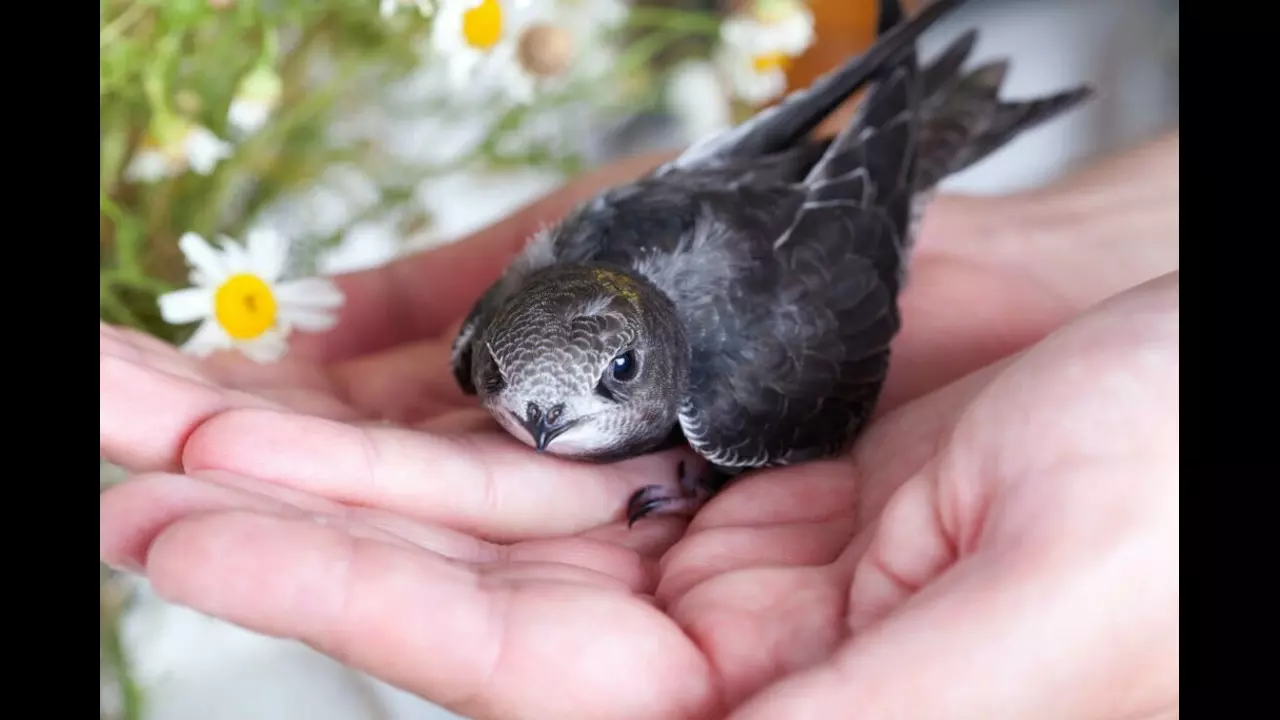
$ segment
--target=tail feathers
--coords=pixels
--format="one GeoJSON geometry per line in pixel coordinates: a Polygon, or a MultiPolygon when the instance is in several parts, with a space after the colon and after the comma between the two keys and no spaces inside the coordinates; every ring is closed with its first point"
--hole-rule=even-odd
{"type": "Polygon", "coordinates": [[[880,0],[878,12],[879,17],[877,31],[877,36],[884,36],[896,26],[904,21],[904,16],[901,4],[898,0],[880,0]]]}
{"type": "MultiPolygon", "coordinates": [[[[779,103],[762,111],[740,125],[692,146],[678,157],[654,173],[660,175],[677,171],[697,170],[732,159],[738,161],[770,154],[789,148],[805,137],[846,100],[873,79],[899,63],[904,55],[914,54],[916,39],[966,0],[932,0],[915,17],[899,22],[884,32],[867,52],[850,60],[815,80],[808,88],[790,93],[779,103]]],[[[896,3],[886,3],[880,8],[886,24],[902,18],[896,3]]]]}
{"type": "Polygon", "coordinates": [[[976,44],[978,31],[971,28],[954,41],[922,70],[922,77],[925,98],[929,98],[937,96],[962,77],[960,70],[968,60],[976,44]]]}
{"type": "Polygon", "coordinates": [[[1027,101],[1015,102],[1000,102],[987,128],[975,137],[954,159],[948,174],[959,172],[977,163],[1008,144],[1019,135],[1068,111],[1088,100],[1095,93],[1091,87],[1082,86],[1059,93],[1027,101]]]}
{"type": "Polygon", "coordinates": [[[965,73],[961,67],[972,51],[976,34],[971,32],[961,36],[928,65],[923,73],[924,81],[917,187],[920,192],[928,192],[949,175],[959,172],[979,162],[1010,143],[1019,135],[1072,109],[1093,96],[1093,90],[1085,85],[1050,95],[1023,101],[1005,101],[1000,99],[1000,92],[1009,68],[1008,59],[991,61],[965,73]]]}

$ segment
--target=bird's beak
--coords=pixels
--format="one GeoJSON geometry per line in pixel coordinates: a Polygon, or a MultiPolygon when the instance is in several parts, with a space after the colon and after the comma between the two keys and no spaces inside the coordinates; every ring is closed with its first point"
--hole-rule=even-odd
{"type": "Polygon", "coordinates": [[[534,441],[536,451],[541,452],[545,451],[550,442],[574,425],[572,421],[563,423],[557,426],[553,427],[548,424],[543,414],[539,413],[530,418],[523,419],[522,424],[530,434],[534,441]]]}

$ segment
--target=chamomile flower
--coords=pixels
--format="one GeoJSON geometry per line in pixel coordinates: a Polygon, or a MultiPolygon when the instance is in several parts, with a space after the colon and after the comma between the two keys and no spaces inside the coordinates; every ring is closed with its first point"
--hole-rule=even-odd
{"type": "Polygon", "coordinates": [[[204,127],[183,118],[170,116],[156,118],[125,170],[126,179],[135,182],[150,183],[182,174],[189,169],[201,175],[209,175],[217,164],[232,154],[232,146],[204,127]]]}
{"type": "Polygon", "coordinates": [[[441,0],[432,24],[432,47],[446,62],[451,83],[460,88],[471,86],[482,71],[496,69],[500,70],[514,61],[516,29],[515,24],[517,9],[512,0],[441,0]]]}
{"type": "Polygon", "coordinates": [[[435,9],[435,0],[380,0],[380,14],[384,19],[388,19],[394,16],[399,9],[406,7],[416,7],[420,14],[424,17],[430,17],[435,9]]]}
{"type": "Polygon", "coordinates": [[[219,350],[236,349],[257,362],[266,363],[277,361],[287,351],[287,338],[292,331],[320,332],[330,329],[336,322],[335,312],[344,302],[342,294],[330,281],[322,278],[282,280],[288,257],[288,243],[274,231],[262,229],[248,232],[246,246],[224,236],[221,250],[216,249],[197,233],[187,233],[180,238],[179,246],[191,268],[190,279],[193,287],[167,293],[158,299],[161,316],[170,324],[202,323],[181,349],[201,358],[219,350]]]}
{"type": "Polygon", "coordinates": [[[531,103],[539,91],[561,88],[575,80],[592,80],[603,74],[612,64],[607,34],[627,18],[627,5],[621,0],[542,0],[529,8],[515,33],[515,62],[507,68],[506,87],[512,98],[521,103],[531,103]]]}
{"type": "Polygon", "coordinates": [[[750,11],[733,15],[722,23],[718,61],[736,95],[751,104],[763,104],[785,93],[787,85],[786,72],[795,58],[807,50],[814,40],[813,16],[805,5],[797,0],[757,0],[750,11]]]}
{"type": "Polygon", "coordinates": [[[278,105],[281,97],[282,86],[280,78],[270,66],[264,64],[254,68],[241,81],[228,110],[228,124],[240,135],[249,135],[254,133],[264,125],[278,105]]]}

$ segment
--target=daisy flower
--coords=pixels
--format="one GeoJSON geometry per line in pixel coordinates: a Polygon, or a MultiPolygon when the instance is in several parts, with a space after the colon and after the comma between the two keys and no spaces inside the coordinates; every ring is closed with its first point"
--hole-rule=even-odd
{"type": "Polygon", "coordinates": [[[189,169],[201,175],[209,175],[217,164],[232,154],[232,146],[204,127],[185,119],[174,117],[159,117],[154,121],[125,170],[125,176],[129,181],[149,183],[177,176],[189,169]]]}
{"type": "Polygon", "coordinates": [[[786,73],[794,58],[800,55],[812,44],[814,38],[813,17],[806,5],[796,0],[758,0],[749,12],[735,14],[724,21],[721,28],[721,43],[718,54],[718,62],[737,96],[754,105],[763,104],[785,93],[787,85],[786,73]]]}
{"type": "Polygon", "coordinates": [[[538,92],[563,87],[572,81],[594,79],[604,74],[611,65],[610,48],[606,40],[608,33],[626,19],[628,8],[623,0],[543,0],[530,7],[514,34],[514,63],[507,66],[506,89],[516,102],[531,103],[538,92]]]}
{"type": "MultiPolygon", "coordinates": [[[[446,61],[450,82],[460,89],[472,86],[481,72],[495,70],[501,73],[515,61],[515,39],[519,30],[515,26],[518,14],[517,0],[441,0],[431,27],[432,49],[446,61]]],[[[529,0],[525,0],[518,5],[522,8],[529,0]]]]}
{"type": "Polygon", "coordinates": [[[235,131],[242,135],[250,135],[260,129],[266,122],[279,103],[282,91],[280,78],[269,65],[259,65],[252,70],[241,80],[228,111],[228,122],[235,131]]]}
{"type": "Polygon", "coordinates": [[[179,246],[191,268],[190,281],[194,287],[163,294],[158,301],[161,317],[170,324],[201,323],[193,335],[181,348],[201,358],[219,350],[236,349],[257,362],[266,363],[277,361],[287,350],[287,338],[291,331],[322,332],[335,326],[335,312],[344,302],[343,294],[328,280],[321,277],[282,281],[288,255],[288,243],[272,230],[260,229],[248,233],[246,246],[224,236],[221,249],[216,249],[197,233],[187,233],[179,240],[179,246]]]}
{"type": "Polygon", "coordinates": [[[398,10],[403,7],[412,6],[416,7],[422,17],[429,17],[434,12],[435,6],[435,0],[380,0],[380,14],[384,19],[388,19],[395,15],[398,10]]]}

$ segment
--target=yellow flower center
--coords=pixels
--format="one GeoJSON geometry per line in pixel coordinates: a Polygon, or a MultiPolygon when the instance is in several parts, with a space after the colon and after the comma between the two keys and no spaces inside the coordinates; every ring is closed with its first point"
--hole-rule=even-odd
{"type": "Polygon", "coordinates": [[[772,52],[757,55],[752,58],[752,66],[754,71],[759,74],[763,74],[777,71],[781,71],[785,72],[791,64],[791,58],[784,53],[778,52],[772,52]]]}
{"type": "Polygon", "coordinates": [[[275,325],[277,313],[277,303],[268,284],[260,278],[251,274],[237,274],[232,276],[216,290],[214,300],[214,313],[217,321],[230,337],[237,340],[248,340],[258,337],[275,325]]]}
{"type": "Polygon", "coordinates": [[[503,30],[503,12],[498,0],[480,0],[480,2],[462,14],[462,30],[464,38],[469,45],[478,49],[487,50],[493,47],[501,38],[503,30]]]}

